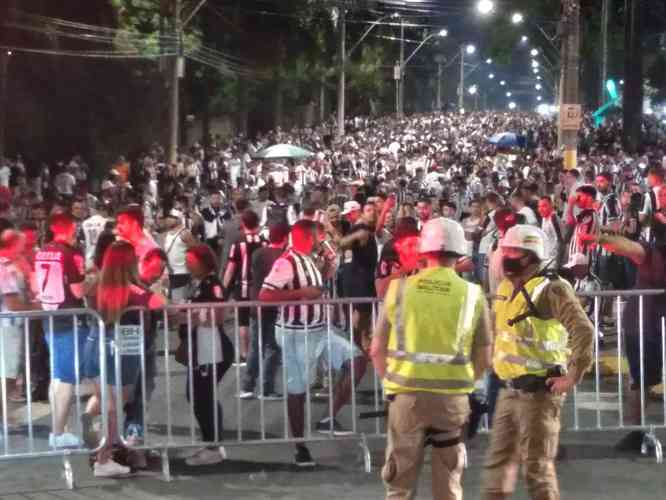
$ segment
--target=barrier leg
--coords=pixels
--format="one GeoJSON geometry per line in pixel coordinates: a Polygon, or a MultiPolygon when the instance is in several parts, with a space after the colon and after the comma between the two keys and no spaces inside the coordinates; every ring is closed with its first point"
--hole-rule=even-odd
{"type": "Polygon", "coordinates": [[[163,448],[160,453],[161,459],[162,470],[163,480],[166,482],[172,482],[172,477],[170,471],[170,465],[168,453],[168,448],[163,448]]]}
{"type": "Polygon", "coordinates": [[[361,440],[359,444],[362,450],[363,456],[364,467],[364,471],[368,474],[372,472],[372,459],[368,443],[367,437],[364,432],[361,436],[361,440]]]}
{"type": "Polygon", "coordinates": [[[663,461],[663,456],[662,445],[660,441],[657,437],[654,430],[654,426],[650,426],[648,432],[645,433],[641,447],[641,455],[647,456],[650,450],[654,449],[655,456],[657,464],[661,464],[663,461]]]}
{"type": "Polygon", "coordinates": [[[63,473],[67,486],[68,490],[73,490],[75,487],[75,481],[73,469],[71,463],[69,454],[65,454],[63,457],[63,467],[64,469],[63,473]]]}

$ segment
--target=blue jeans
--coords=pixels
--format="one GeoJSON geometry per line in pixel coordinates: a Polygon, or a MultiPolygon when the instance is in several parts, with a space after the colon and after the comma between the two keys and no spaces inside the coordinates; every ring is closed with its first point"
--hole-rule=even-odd
{"type": "MultiPolygon", "coordinates": [[[[261,332],[263,362],[263,395],[270,394],[275,392],[275,377],[278,365],[280,361],[280,349],[276,341],[275,332],[275,324],[277,317],[277,311],[272,308],[263,308],[261,318],[261,332]]],[[[250,352],[247,362],[247,368],[243,383],[243,390],[247,392],[254,391],[256,383],[259,377],[259,323],[257,318],[251,318],[251,332],[252,334],[250,352]]]]}

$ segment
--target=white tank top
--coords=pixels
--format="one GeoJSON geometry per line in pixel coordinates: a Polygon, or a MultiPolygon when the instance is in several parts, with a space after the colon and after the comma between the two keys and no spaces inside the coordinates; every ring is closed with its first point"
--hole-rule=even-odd
{"type": "Polygon", "coordinates": [[[185,256],[188,247],[182,239],[181,235],[185,230],[185,228],[181,228],[174,232],[167,232],[165,236],[164,248],[167,255],[171,274],[188,274],[185,256]]]}

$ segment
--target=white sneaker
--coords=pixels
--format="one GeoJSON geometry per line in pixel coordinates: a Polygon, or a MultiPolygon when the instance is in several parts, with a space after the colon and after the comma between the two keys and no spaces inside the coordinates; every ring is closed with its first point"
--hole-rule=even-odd
{"type": "Polygon", "coordinates": [[[94,465],[94,477],[112,477],[126,475],[130,473],[130,468],[123,466],[112,460],[110,460],[103,464],[96,462],[94,465]]]}
{"type": "Polygon", "coordinates": [[[254,392],[250,391],[241,391],[239,395],[240,399],[246,400],[255,398],[255,396],[254,392]]]}
{"type": "Polygon", "coordinates": [[[212,449],[205,448],[186,460],[186,464],[189,466],[197,466],[218,464],[225,460],[227,456],[224,447],[218,447],[220,448],[212,449]]]}
{"type": "Polygon", "coordinates": [[[49,439],[49,447],[54,448],[77,448],[81,446],[81,442],[78,437],[70,433],[66,432],[57,436],[50,432],[49,439]]]}

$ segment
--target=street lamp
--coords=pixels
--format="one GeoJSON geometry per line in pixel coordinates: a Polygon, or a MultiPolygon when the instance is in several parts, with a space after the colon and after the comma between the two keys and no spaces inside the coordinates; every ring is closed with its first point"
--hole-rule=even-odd
{"type": "Polygon", "coordinates": [[[535,68],[537,67],[533,68],[533,72],[534,74],[538,74],[539,72],[539,68],[535,68]]]}
{"type": "Polygon", "coordinates": [[[475,53],[476,52],[476,48],[474,45],[470,44],[465,47],[466,54],[471,55],[475,53]]]}
{"type": "Polygon", "coordinates": [[[539,52],[538,49],[532,49],[530,53],[532,57],[534,57],[538,56],[539,52]]]}
{"type": "Polygon", "coordinates": [[[511,97],[512,95],[512,93],[511,92],[507,92],[506,95],[506,97],[511,97]]]}
{"type": "Polygon", "coordinates": [[[490,64],[488,65],[492,64],[492,60],[493,59],[489,58],[486,60],[486,64],[490,64]]]}
{"type": "Polygon", "coordinates": [[[509,109],[513,110],[516,109],[517,106],[515,102],[510,102],[508,105],[509,109]]]}
{"type": "Polygon", "coordinates": [[[541,96],[537,96],[537,101],[542,101],[542,97],[541,96]]]}
{"type": "Polygon", "coordinates": [[[478,89],[478,88],[475,84],[468,89],[469,94],[471,95],[475,95],[477,93],[478,89]]]}
{"type": "Polygon", "coordinates": [[[524,17],[522,13],[517,12],[513,14],[511,20],[514,25],[516,25],[520,24],[524,21],[524,17]]]}
{"type": "Polygon", "coordinates": [[[459,105],[459,109],[464,109],[464,101],[465,87],[464,83],[465,77],[465,55],[471,55],[476,52],[476,48],[472,43],[467,45],[460,45],[460,77],[458,91],[459,105]]]}
{"type": "Polygon", "coordinates": [[[536,84],[535,87],[536,90],[540,90],[542,89],[542,85],[540,84],[536,84]]]}
{"type": "Polygon", "coordinates": [[[490,74],[489,75],[489,79],[494,79],[495,75],[492,73],[490,74]]]}
{"type": "Polygon", "coordinates": [[[537,78],[536,79],[539,81],[543,80],[541,79],[543,78],[539,75],[535,77],[537,78]]]}
{"type": "Polygon", "coordinates": [[[446,37],[449,32],[445,29],[440,29],[438,32],[432,33],[424,38],[422,42],[415,48],[408,58],[401,62],[399,70],[400,82],[396,103],[398,103],[398,114],[402,116],[404,108],[404,99],[403,94],[405,69],[407,65],[425,44],[431,39],[437,36],[440,37],[446,37]]]}
{"type": "Polygon", "coordinates": [[[477,4],[477,11],[482,15],[488,15],[493,12],[495,6],[493,1],[489,0],[480,0],[477,4]]]}
{"type": "Polygon", "coordinates": [[[527,43],[529,39],[527,36],[523,35],[521,38],[521,42],[523,43],[527,43]]]}
{"type": "Polygon", "coordinates": [[[534,60],[532,60],[531,64],[533,68],[538,68],[540,65],[538,61],[534,60]]]}
{"type": "Polygon", "coordinates": [[[500,85],[503,86],[507,85],[506,84],[506,82],[507,81],[504,80],[500,81],[500,85]]]}

